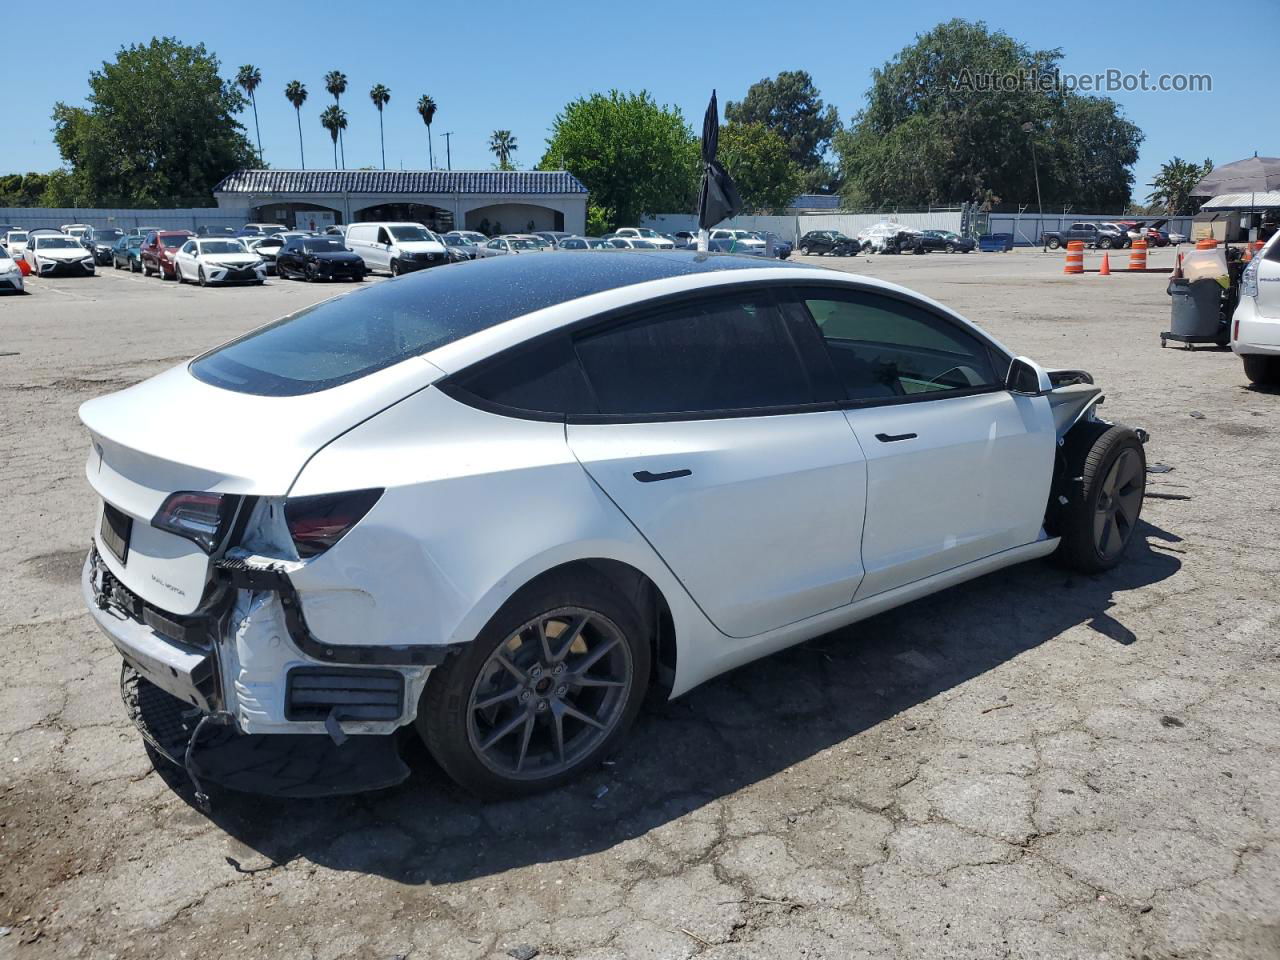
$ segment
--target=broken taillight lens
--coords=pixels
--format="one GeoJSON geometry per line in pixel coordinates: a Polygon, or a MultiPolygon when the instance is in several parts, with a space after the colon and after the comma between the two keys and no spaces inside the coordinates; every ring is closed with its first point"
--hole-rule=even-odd
{"type": "Polygon", "coordinates": [[[304,559],[316,556],[331,548],[363,518],[383,494],[384,489],[376,488],[325,495],[291,498],[285,504],[285,514],[288,527],[299,556],[304,559]]]}
{"type": "Polygon", "coordinates": [[[230,503],[229,499],[220,494],[191,491],[181,491],[172,494],[166,499],[151,521],[152,526],[193,541],[207,553],[212,553],[218,544],[230,503]]]}

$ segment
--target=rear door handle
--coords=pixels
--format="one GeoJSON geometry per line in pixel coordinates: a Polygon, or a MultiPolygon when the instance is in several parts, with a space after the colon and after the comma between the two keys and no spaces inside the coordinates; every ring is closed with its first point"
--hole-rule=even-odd
{"type": "Polygon", "coordinates": [[[690,476],[693,472],[689,469],[679,469],[660,473],[652,473],[646,470],[633,473],[633,477],[638,481],[644,483],[650,483],[665,480],[690,476]]]}
{"type": "Polygon", "coordinates": [[[917,433],[894,434],[878,433],[875,436],[877,440],[885,443],[902,441],[917,438],[917,433]]]}

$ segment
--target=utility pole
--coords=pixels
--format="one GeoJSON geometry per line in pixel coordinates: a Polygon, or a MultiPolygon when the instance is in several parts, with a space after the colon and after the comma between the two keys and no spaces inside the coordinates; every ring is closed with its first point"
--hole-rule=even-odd
{"type": "Polygon", "coordinates": [[[1030,142],[1033,159],[1033,170],[1035,179],[1038,214],[1042,221],[1043,215],[1043,210],[1041,201],[1040,186],[1038,176],[1038,165],[1036,157],[1034,134],[1035,126],[1032,121],[1028,121],[1022,124],[1023,131],[1027,133],[1030,142]]]}
{"type": "Polygon", "coordinates": [[[447,170],[451,170],[451,144],[450,139],[452,135],[452,132],[442,133],[446,140],[447,170]]]}

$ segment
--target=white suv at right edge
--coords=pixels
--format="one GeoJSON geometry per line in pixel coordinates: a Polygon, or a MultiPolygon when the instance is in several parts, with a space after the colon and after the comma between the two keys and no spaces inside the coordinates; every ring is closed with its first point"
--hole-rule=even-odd
{"type": "Polygon", "coordinates": [[[1280,385],[1280,233],[1276,233],[1255,255],[1245,269],[1240,282],[1240,299],[1233,316],[1231,331],[1231,348],[1242,360],[1246,377],[1253,383],[1263,385],[1280,385]]]}

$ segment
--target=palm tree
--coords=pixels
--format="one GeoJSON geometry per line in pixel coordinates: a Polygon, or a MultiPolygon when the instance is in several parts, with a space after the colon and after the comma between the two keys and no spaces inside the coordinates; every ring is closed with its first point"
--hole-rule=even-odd
{"type": "Polygon", "coordinates": [[[294,107],[297,115],[302,170],[305,170],[305,158],[300,117],[300,108],[307,98],[308,94],[304,85],[300,82],[295,80],[290,82],[286,87],[285,93],[286,97],[294,107]]]}
{"type": "Polygon", "coordinates": [[[1190,190],[1214,168],[1211,159],[1206,159],[1203,165],[1185,161],[1176,156],[1169,162],[1162,164],[1159,173],[1150,185],[1155,188],[1148,198],[1148,202],[1157,205],[1168,215],[1195,214],[1203,200],[1197,200],[1191,197],[1190,190]]]}
{"type": "Polygon", "coordinates": [[[423,94],[417,104],[417,109],[427,127],[429,139],[429,168],[434,170],[433,148],[431,134],[431,126],[438,107],[430,95],[423,94]]]}
{"type": "Polygon", "coordinates": [[[511,156],[518,148],[517,140],[510,130],[496,130],[490,138],[489,148],[499,160],[499,169],[506,170],[513,169],[510,160],[511,156]]]}
{"type": "Polygon", "coordinates": [[[253,109],[255,121],[255,130],[258,147],[258,155],[259,165],[262,161],[262,151],[255,93],[257,87],[261,84],[262,78],[259,69],[252,65],[244,65],[239,68],[236,80],[237,85],[243,89],[250,98],[253,109]]]}
{"type": "Polygon", "coordinates": [[[338,165],[338,145],[341,132],[347,128],[347,114],[335,104],[325,108],[320,117],[321,124],[330,134],[333,142],[335,169],[338,165]]]}
{"type": "Polygon", "coordinates": [[[385,143],[383,131],[383,109],[389,101],[391,96],[390,91],[385,85],[378,83],[371,89],[369,95],[379,114],[381,152],[382,158],[382,167],[385,171],[385,143]]]}
{"type": "MultiPolygon", "coordinates": [[[[335,70],[326,74],[324,78],[326,89],[335,99],[335,105],[340,106],[340,95],[346,92],[347,86],[347,77],[339,71],[335,70]]],[[[345,168],[345,144],[340,135],[342,154],[342,167],[345,168]]]]}

